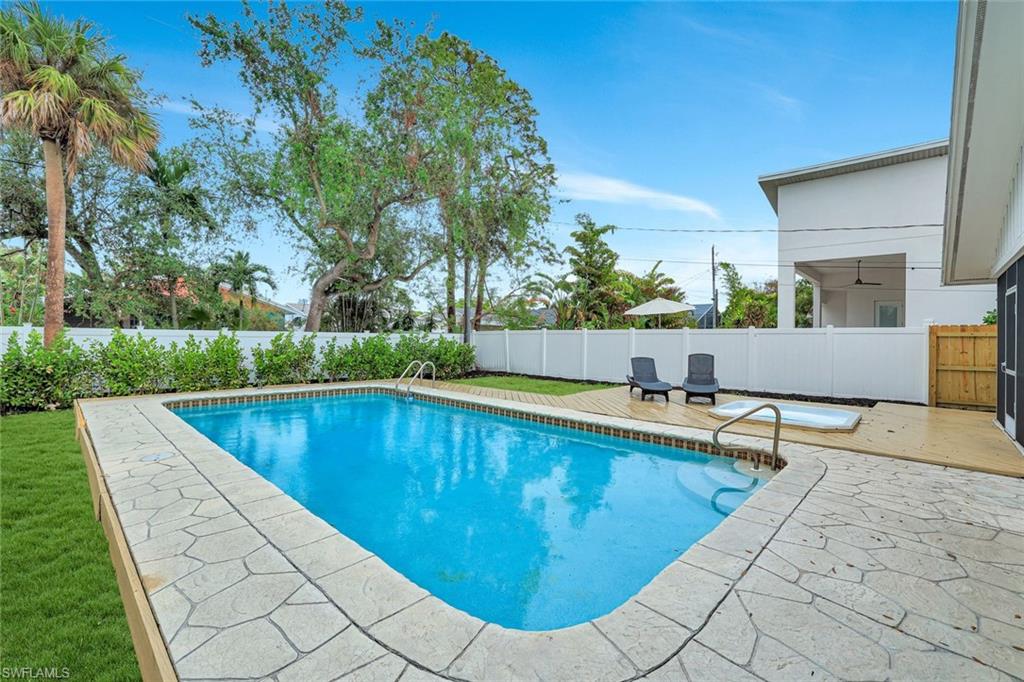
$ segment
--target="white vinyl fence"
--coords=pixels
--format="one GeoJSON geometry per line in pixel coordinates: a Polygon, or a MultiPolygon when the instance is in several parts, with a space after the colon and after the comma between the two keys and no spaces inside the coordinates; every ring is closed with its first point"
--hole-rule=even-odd
{"type": "Polygon", "coordinates": [[[928,328],[823,328],[806,329],[626,330],[586,331],[541,330],[478,332],[473,337],[480,369],[564,378],[624,382],[632,356],[654,357],[660,378],[675,383],[683,381],[689,353],[709,353],[715,356],[716,376],[724,389],[927,403],[928,391],[928,328]]]}
{"type": "MultiPolygon", "coordinates": [[[[181,345],[190,335],[199,340],[216,338],[220,333],[232,333],[225,330],[124,329],[125,334],[136,334],[155,339],[161,346],[168,347],[175,342],[181,345]]],[[[91,342],[96,341],[106,343],[113,335],[113,329],[105,328],[66,328],[65,335],[81,347],[88,347],[91,342]]],[[[251,358],[251,350],[258,345],[268,346],[272,338],[282,332],[279,331],[234,331],[247,358],[251,358]]],[[[354,339],[364,340],[377,334],[371,333],[339,333],[321,332],[316,334],[315,342],[318,352],[333,339],[341,346],[349,346],[354,339]]],[[[42,327],[31,327],[26,325],[17,327],[9,326],[0,327],[0,355],[4,352],[12,333],[17,333],[19,342],[23,344],[29,333],[34,330],[42,334],[42,327]]],[[[427,335],[431,338],[446,337],[458,340],[462,336],[457,334],[440,334],[434,333],[427,335]]],[[[309,333],[295,330],[294,337],[296,341],[309,333]]],[[[400,334],[389,335],[393,342],[399,338],[400,334]]]]}

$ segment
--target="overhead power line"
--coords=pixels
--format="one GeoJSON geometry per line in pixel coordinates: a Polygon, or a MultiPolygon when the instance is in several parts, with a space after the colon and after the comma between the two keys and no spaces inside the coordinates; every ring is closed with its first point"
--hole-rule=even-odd
{"type": "MultiPolygon", "coordinates": [[[[876,230],[901,230],[923,228],[943,227],[943,223],[915,223],[911,224],[840,226],[816,227],[808,228],[790,228],[784,229],[773,227],[708,227],[686,228],[668,228],[625,226],[614,226],[616,231],[631,231],[692,234],[714,234],[719,233],[730,234],[779,233],[827,232],[842,232],[876,230]]],[[[13,163],[28,167],[44,168],[44,164],[4,157],[0,157],[0,161],[13,163]]],[[[548,220],[548,225],[577,226],[576,222],[566,221],[548,220]]]]}
{"type": "MultiPolygon", "coordinates": [[[[751,233],[787,233],[812,232],[858,231],[888,229],[886,230],[900,230],[927,227],[943,227],[943,223],[917,223],[915,224],[907,224],[856,226],[835,226],[811,228],[790,228],[786,229],[766,227],[752,227],[748,228],[730,227],[666,228],[619,226],[614,226],[616,231],[632,231],[678,233],[732,233],[736,234],[751,233]]],[[[551,224],[559,225],[576,226],[576,222],[562,221],[547,221],[551,224]]]]}
{"type": "MultiPolygon", "coordinates": [[[[893,264],[865,265],[861,264],[862,269],[867,270],[941,270],[941,265],[935,264],[913,264],[901,265],[893,264]]],[[[711,266],[711,262],[707,260],[692,260],[634,257],[620,256],[620,260],[643,262],[658,262],[675,264],[711,266]]],[[[755,262],[735,261],[724,259],[721,262],[737,266],[762,267],[777,267],[781,264],[777,261],[771,262],[755,262]]],[[[828,269],[857,269],[857,264],[845,264],[823,265],[807,263],[807,267],[817,270],[828,269]]]]}

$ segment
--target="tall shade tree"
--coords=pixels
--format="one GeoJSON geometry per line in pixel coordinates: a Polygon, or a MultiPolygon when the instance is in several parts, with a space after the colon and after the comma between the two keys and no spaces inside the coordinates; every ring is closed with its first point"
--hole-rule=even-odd
{"type": "Polygon", "coordinates": [[[111,55],[104,36],[98,35],[89,23],[81,20],[70,22],[43,11],[36,2],[0,9],[0,89],[5,93],[0,102],[0,120],[5,127],[26,130],[39,139],[43,146],[46,182],[48,255],[44,321],[44,341],[49,346],[63,327],[65,272],[64,268],[66,204],[65,183],[75,175],[78,159],[90,153],[96,141],[107,147],[115,162],[140,172],[149,167],[149,151],[155,148],[159,135],[153,119],[141,104],[143,97],[139,84],[140,74],[126,67],[124,55],[111,55]]]}
{"type": "Polygon", "coordinates": [[[476,266],[474,321],[481,317],[488,267],[500,260],[515,268],[536,253],[551,250],[543,231],[550,212],[550,193],[555,183],[555,171],[548,155],[546,140],[539,134],[531,94],[508,76],[495,59],[448,32],[435,37],[418,36],[409,52],[395,60],[402,64],[401,78],[394,80],[406,107],[422,102],[420,116],[430,116],[435,187],[445,239],[445,296],[449,331],[456,323],[455,303],[458,259],[462,258],[463,333],[468,335],[473,284],[472,269],[476,266]]]}
{"type": "MultiPolygon", "coordinates": [[[[360,14],[340,1],[328,0],[322,4],[291,8],[284,2],[255,7],[243,3],[243,21],[228,23],[214,16],[189,18],[202,39],[201,58],[206,65],[224,61],[240,64],[239,77],[252,98],[254,110],[277,119],[272,131],[257,130],[255,118],[234,121],[227,112],[208,111],[198,124],[210,131],[211,143],[221,158],[219,165],[233,178],[241,196],[279,217],[298,247],[308,255],[308,275],[312,283],[306,330],[317,331],[325,310],[335,298],[348,294],[367,294],[394,282],[408,282],[435,260],[430,242],[430,224],[421,214],[431,196],[429,150],[423,142],[430,119],[419,114],[423,103],[400,101],[401,64],[383,63],[378,84],[364,97],[359,121],[346,115],[330,77],[343,58],[350,55],[349,26],[360,14]]],[[[384,46],[397,44],[396,27],[380,24],[374,42],[384,46]]],[[[373,47],[373,57],[387,51],[373,47]]]]}

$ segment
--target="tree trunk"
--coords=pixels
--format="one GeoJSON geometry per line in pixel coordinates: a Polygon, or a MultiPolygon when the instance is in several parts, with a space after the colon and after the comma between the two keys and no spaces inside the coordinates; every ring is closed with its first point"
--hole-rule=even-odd
{"type": "Polygon", "coordinates": [[[463,261],[463,321],[462,330],[463,342],[468,344],[470,340],[471,319],[470,312],[471,286],[471,255],[467,248],[463,261]]]}
{"type": "Polygon", "coordinates": [[[58,144],[52,140],[43,140],[48,228],[48,263],[47,267],[44,320],[44,343],[48,348],[64,327],[64,304],[65,270],[64,266],[66,209],[64,172],[58,144]]]}
{"type": "Polygon", "coordinates": [[[445,282],[446,296],[446,315],[447,331],[452,334],[455,330],[456,324],[455,292],[456,278],[456,259],[454,239],[450,229],[446,226],[445,230],[446,234],[445,254],[446,256],[446,278],[445,282]]]}
{"type": "Polygon", "coordinates": [[[320,277],[315,281],[311,291],[309,308],[304,329],[308,332],[319,332],[322,318],[326,306],[327,298],[326,292],[331,283],[325,274],[320,277]]]}
{"type": "Polygon", "coordinates": [[[172,328],[177,330],[179,327],[178,312],[176,298],[177,279],[175,278],[169,289],[170,309],[172,328]]]}
{"type": "Polygon", "coordinates": [[[475,310],[473,318],[473,326],[474,330],[479,331],[482,318],[485,292],[487,261],[485,257],[481,255],[478,267],[476,282],[476,297],[475,310]]]}

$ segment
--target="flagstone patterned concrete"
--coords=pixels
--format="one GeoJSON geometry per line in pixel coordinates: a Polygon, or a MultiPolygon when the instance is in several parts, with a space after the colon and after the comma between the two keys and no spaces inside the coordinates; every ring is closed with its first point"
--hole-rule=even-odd
{"type": "MultiPolygon", "coordinates": [[[[369,680],[827,680],[1024,680],[1024,480],[788,443],[780,451],[789,465],[745,504],[623,606],[595,621],[552,632],[518,632],[478,620],[436,599],[322,521],[176,417],[162,405],[167,396],[83,402],[81,407],[111,496],[175,668],[182,679],[369,680]]],[[[469,396],[466,400],[533,410],[706,441],[708,432],[469,396]]],[[[766,441],[744,435],[733,440],[749,447],[766,447],[766,441]]]]}

